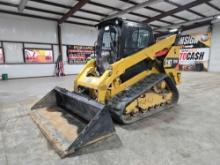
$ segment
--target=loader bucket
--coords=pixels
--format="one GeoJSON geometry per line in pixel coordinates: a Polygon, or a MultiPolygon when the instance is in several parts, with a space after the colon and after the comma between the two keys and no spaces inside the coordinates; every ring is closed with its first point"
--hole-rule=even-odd
{"type": "Polygon", "coordinates": [[[31,108],[32,110],[30,114],[32,118],[35,122],[59,155],[62,157],[64,157],[72,153],[81,147],[95,142],[109,136],[115,132],[114,126],[109,111],[105,107],[105,106],[93,100],[91,100],[80,95],[66,90],[62,88],[56,87],[45,96],[31,108]]]}

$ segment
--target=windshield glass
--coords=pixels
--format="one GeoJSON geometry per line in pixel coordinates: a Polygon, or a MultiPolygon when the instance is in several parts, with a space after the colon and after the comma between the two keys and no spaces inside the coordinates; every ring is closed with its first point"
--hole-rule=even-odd
{"type": "Polygon", "coordinates": [[[101,29],[100,29],[98,41],[97,58],[98,66],[99,64],[102,71],[109,67],[109,65],[113,63],[113,62],[117,60],[118,50],[118,31],[117,26],[109,25],[110,26],[106,26],[101,29]]]}
{"type": "Polygon", "coordinates": [[[147,47],[149,43],[150,38],[150,34],[149,30],[144,27],[136,27],[128,26],[126,27],[125,36],[126,36],[125,41],[124,54],[129,55],[127,54],[132,54],[134,52],[138,51],[140,49],[147,47]]]}
{"type": "Polygon", "coordinates": [[[117,45],[115,45],[117,41],[117,32],[115,27],[111,26],[106,26],[104,29],[103,37],[102,42],[102,49],[104,50],[108,50],[115,49],[113,48],[117,45]]]}

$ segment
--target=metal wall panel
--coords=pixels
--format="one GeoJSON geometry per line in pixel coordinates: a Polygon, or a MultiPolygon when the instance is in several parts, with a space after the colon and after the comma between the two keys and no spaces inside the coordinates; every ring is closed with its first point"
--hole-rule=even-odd
{"type": "Polygon", "coordinates": [[[74,26],[70,24],[65,24],[63,25],[62,26],[62,40],[63,44],[82,45],[84,45],[93,46],[95,41],[96,41],[97,35],[97,30],[94,28],[90,27],[86,27],[75,25],[74,26]]]}
{"type": "Polygon", "coordinates": [[[43,20],[26,18],[26,17],[13,16],[11,15],[1,14],[0,21],[0,39],[3,40],[23,41],[36,42],[50,42],[55,43],[57,42],[56,27],[56,23],[51,21],[47,21],[43,20]]]}
{"type": "Polygon", "coordinates": [[[218,72],[220,72],[220,45],[219,47],[220,39],[220,23],[216,23],[218,24],[214,24],[213,29],[212,37],[211,46],[211,53],[209,67],[209,71],[218,72]]]}
{"type": "MultiPolygon", "coordinates": [[[[37,42],[42,43],[57,43],[57,32],[56,30],[57,26],[55,22],[36,19],[27,18],[16,16],[1,14],[0,21],[0,40],[17,41],[37,42]]],[[[0,75],[3,73],[8,73],[9,78],[34,77],[47,76],[51,76],[55,75],[55,64],[6,64],[4,65],[0,65],[0,75]]],[[[67,44],[72,45],[76,44],[83,45],[93,46],[95,41],[97,37],[97,29],[93,28],[69,24],[62,24],[62,40],[63,44],[67,44]]],[[[23,50],[22,43],[5,43],[6,48],[5,52],[6,56],[6,62],[20,63],[23,62],[23,50]]],[[[66,52],[66,46],[63,46],[63,50],[64,66],[65,74],[77,74],[82,67],[82,65],[71,65],[67,63],[66,52]]],[[[50,47],[50,45],[32,44],[27,44],[26,42],[25,47],[46,48],[50,47]]],[[[54,60],[56,61],[58,54],[58,46],[54,44],[53,48],[54,54],[54,60]]]]}
{"type": "Polygon", "coordinates": [[[0,74],[7,73],[9,78],[16,78],[33,77],[49,76],[53,76],[55,72],[55,64],[19,64],[17,65],[0,65],[0,74]]]}
{"type": "Polygon", "coordinates": [[[4,44],[3,42],[5,57],[5,62],[8,63],[23,63],[24,60],[23,55],[23,45],[20,43],[9,43],[5,42],[4,44]]]}

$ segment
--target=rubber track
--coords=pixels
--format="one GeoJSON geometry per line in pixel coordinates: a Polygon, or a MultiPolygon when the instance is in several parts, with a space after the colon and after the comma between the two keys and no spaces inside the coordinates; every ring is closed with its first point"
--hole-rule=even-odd
{"type": "Polygon", "coordinates": [[[108,103],[107,106],[111,113],[113,118],[114,119],[121,123],[126,124],[132,123],[136,121],[161,111],[165,109],[169,108],[177,103],[179,96],[178,91],[175,84],[171,78],[165,74],[150,74],[152,75],[148,76],[126,90],[121,92],[113,97],[108,103]],[[152,89],[152,87],[158,83],[164,80],[165,80],[168,85],[169,89],[171,90],[173,94],[172,103],[168,105],[164,105],[163,107],[159,107],[149,111],[139,112],[134,116],[130,117],[133,119],[126,120],[123,112],[128,104],[130,103],[141,95],[152,89]]]}

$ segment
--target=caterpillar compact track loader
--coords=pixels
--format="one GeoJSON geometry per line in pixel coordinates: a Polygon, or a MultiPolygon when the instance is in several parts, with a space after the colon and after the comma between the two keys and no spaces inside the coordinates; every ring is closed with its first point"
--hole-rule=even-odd
{"type": "Polygon", "coordinates": [[[74,83],[74,91],[71,92],[59,87],[55,88],[32,107],[31,116],[42,132],[47,138],[61,157],[63,157],[75,151],[81,147],[95,142],[109,136],[115,132],[112,118],[116,121],[125,124],[129,124],[160,111],[169,108],[178,102],[178,92],[176,86],[180,81],[180,74],[176,68],[178,61],[175,55],[179,53],[175,43],[177,35],[173,35],[162,40],[155,42],[152,30],[147,24],[128,21],[118,18],[102,22],[98,25],[99,33],[95,49],[96,53],[96,60],[90,60],[76,77],[74,83]]]}

